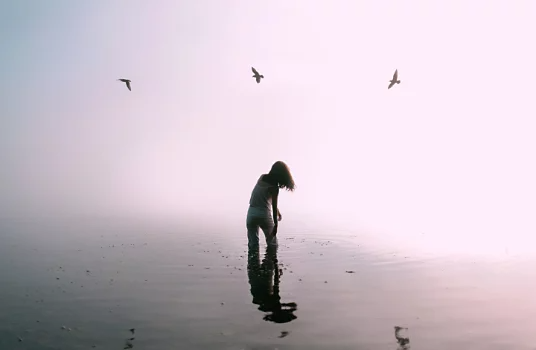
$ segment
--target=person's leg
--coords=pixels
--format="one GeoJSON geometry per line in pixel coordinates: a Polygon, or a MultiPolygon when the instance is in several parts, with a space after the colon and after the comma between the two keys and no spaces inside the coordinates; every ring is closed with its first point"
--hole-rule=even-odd
{"type": "Polygon", "coordinates": [[[259,234],[258,236],[259,223],[257,219],[253,217],[248,216],[246,222],[247,231],[248,237],[248,248],[251,249],[258,249],[259,247],[259,234]]]}
{"type": "Polygon", "coordinates": [[[278,243],[277,239],[277,235],[275,236],[272,235],[273,227],[274,229],[274,224],[271,218],[265,218],[259,225],[263,231],[266,241],[268,247],[272,246],[273,247],[277,247],[278,243]]]}

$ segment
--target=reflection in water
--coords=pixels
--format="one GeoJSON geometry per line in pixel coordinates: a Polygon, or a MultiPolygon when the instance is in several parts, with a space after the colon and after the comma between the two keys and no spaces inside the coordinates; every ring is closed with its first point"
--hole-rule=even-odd
{"type": "Polygon", "coordinates": [[[289,303],[281,303],[279,293],[280,277],[283,271],[278,267],[277,254],[277,246],[267,246],[266,253],[264,258],[261,264],[258,247],[248,249],[248,277],[251,288],[250,290],[253,297],[253,304],[259,305],[258,309],[268,314],[263,317],[264,320],[279,323],[286,323],[298,318],[294,313],[297,309],[297,304],[293,302],[289,303]]]}
{"type": "MultiPolygon", "coordinates": [[[[125,344],[123,349],[132,349],[134,346],[132,342],[134,339],[135,341],[135,337],[131,337],[127,339],[126,338],[125,344]]],[[[133,328],[129,330],[134,336],[135,330],[134,328],[133,328]]]]}
{"type": "Polygon", "coordinates": [[[396,338],[399,345],[400,345],[397,350],[407,350],[410,348],[409,343],[409,339],[408,337],[404,337],[400,335],[400,331],[403,330],[407,330],[407,328],[396,326],[395,327],[395,338],[396,338]]]}

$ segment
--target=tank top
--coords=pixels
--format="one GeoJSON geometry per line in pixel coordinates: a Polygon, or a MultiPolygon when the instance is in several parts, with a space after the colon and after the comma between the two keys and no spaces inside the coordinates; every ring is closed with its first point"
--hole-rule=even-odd
{"type": "Polygon", "coordinates": [[[251,194],[249,203],[250,207],[247,215],[271,217],[272,209],[272,194],[270,191],[276,190],[276,194],[278,192],[279,188],[276,182],[272,178],[267,175],[262,175],[258,180],[251,194]]]}

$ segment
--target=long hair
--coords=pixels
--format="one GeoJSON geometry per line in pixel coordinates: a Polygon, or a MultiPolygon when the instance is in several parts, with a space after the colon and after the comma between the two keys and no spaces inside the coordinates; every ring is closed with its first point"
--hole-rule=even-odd
{"type": "Polygon", "coordinates": [[[269,175],[277,181],[280,188],[284,188],[290,191],[294,191],[295,187],[295,183],[288,167],[283,161],[276,161],[272,166],[269,175]]]}

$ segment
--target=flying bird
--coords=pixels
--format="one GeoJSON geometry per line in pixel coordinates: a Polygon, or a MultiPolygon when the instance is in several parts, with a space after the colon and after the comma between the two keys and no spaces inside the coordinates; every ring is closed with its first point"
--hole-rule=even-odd
{"type": "Polygon", "coordinates": [[[127,88],[131,91],[131,87],[130,84],[131,80],[125,79],[118,79],[118,81],[122,81],[122,82],[126,83],[127,88]]]}
{"type": "Polygon", "coordinates": [[[390,89],[396,82],[396,84],[400,84],[401,81],[396,79],[398,79],[398,73],[396,69],[395,72],[393,76],[393,78],[394,79],[390,80],[390,85],[389,83],[388,89],[390,89]]]}
{"type": "Polygon", "coordinates": [[[403,327],[395,326],[395,337],[397,340],[397,341],[401,346],[402,347],[398,349],[406,350],[410,347],[409,346],[410,341],[408,337],[403,337],[398,333],[402,330],[407,330],[407,328],[403,327]]]}
{"type": "Polygon", "coordinates": [[[253,67],[252,66],[252,70],[254,74],[255,75],[251,76],[256,78],[256,82],[260,84],[261,78],[264,78],[264,76],[258,73],[258,71],[253,67]]]}

